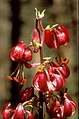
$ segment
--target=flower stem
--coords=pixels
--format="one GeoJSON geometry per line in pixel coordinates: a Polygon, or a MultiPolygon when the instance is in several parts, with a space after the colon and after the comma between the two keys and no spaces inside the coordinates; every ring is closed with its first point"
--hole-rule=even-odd
{"type": "MultiPolygon", "coordinates": [[[[38,119],[43,119],[43,93],[41,92],[39,92],[39,103],[40,101],[39,106],[39,110],[38,119]]],[[[40,64],[44,63],[43,62],[43,51],[42,47],[39,47],[40,57],[40,64]]],[[[36,28],[39,34],[40,42],[41,45],[41,40],[40,31],[38,27],[38,22],[40,22],[37,18],[36,21],[36,28]]]]}
{"type": "MultiPolygon", "coordinates": [[[[41,92],[39,92],[39,102],[40,100],[39,107],[39,119],[43,119],[43,93],[41,92]]],[[[41,46],[40,49],[40,63],[43,63],[43,51],[41,46]]]]}

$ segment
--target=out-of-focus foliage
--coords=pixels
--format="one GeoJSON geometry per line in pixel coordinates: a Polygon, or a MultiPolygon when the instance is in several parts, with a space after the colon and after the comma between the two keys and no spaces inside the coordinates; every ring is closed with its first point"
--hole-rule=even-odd
{"type": "MultiPolygon", "coordinates": [[[[77,36],[77,14],[77,0],[20,0],[21,3],[20,10],[21,8],[20,19],[22,19],[23,23],[19,40],[22,41],[22,40],[28,44],[31,40],[31,33],[34,27],[35,19],[35,7],[39,9],[37,10],[43,11],[41,10],[46,9],[45,16],[43,19],[44,27],[45,27],[49,24],[51,24],[52,25],[57,23],[60,24],[64,25],[69,29],[70,33],[70,42],[68,46],[62,46],[61,49],[63,58],[64,57],[70,58],[70,62],[69,65],[71,70],[71,74],[68,81],[67,82],[68,91],[69,93],[76,102],[78,101],[78,92],[77,67],[77,46],[78,41],[77,36]]],[[[11,44],[11,33],[12,25],[10,19],[11,12],[10,5],[8,0],[0,0],[0,111],[4,103],[4,102],[10,98],[10,90],[9,92],[10,87],[10,83],[7,79],[6,77],[9,73],[9,70],[11,65],[9,57],[9,52],[11,44]]],[[[29,83],[33,76],[34,76],[36,69],[32,70],[33,69],[28,70],[27,68],[26,73],[26,77],[27,81],[26,84],[27,86],[30,85],[29,83]]],[[[44,48],[45,52],[44,55],[47,56],[52,55],[52,58],[55,58],[54,57],[57,52],[57,50],[49,50],[44,44],[44,48]]],[[[39,58],[37,60],[38,54],[33,58],[33,62],[38,62],[39,58]]],[[[71,117],[71,119],[78,119],[78,113],[76,113],[74,117],[71,117]]]]}

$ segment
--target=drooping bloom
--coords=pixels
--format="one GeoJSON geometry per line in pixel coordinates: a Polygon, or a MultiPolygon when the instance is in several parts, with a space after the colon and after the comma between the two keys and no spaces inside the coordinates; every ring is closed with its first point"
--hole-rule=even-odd
{"type": "Polygon", "coordinates": [[[76,104],[72,99],[67,93],[64,93],[64,115],[65,117],[72,116],[75,114],[77,106],[76,104]]]}
{"type": "Polygon", "coordinates": [[[70,73],[70,70],[67,64],[68,63],[62,60],[61,63],[57,64],[59,63],[54,63],[53,61],[53,66],[51,65],[49,66],[48,71],[50,75],[53,73],[57,73],[57,69],[65,79],[69,77],[70,73]]]}
{"type": "Polygon", "coordinates": [[[26,81],[26,80],[24,76],[23,64],[24,65],[26,66],[24,67],[29,67],[25,64],[29,64],[31,68],[33,66],[27,62],[32,60],[32,53],[31,49],[27,46],[26,45],[23,41],[20,42],[13,47],[12,48],[10,51],[10,59],[15,62],[18,62],[18,65],[15,70],[11,75],[7,77],[9,80],[13,80],[21,84],[22,86],[26,81]]]}
{"type": "Polygon", "coordinates": [[[47,107],[47,111],[49,115],[53,118],[55,118],[62,119],[67,117],[72,116],[75,114],[76,108],[77,107],[76,104],[67,93],[64,93],[63,100],[62,99],[60,100],[56,100],[52,102],[52,106],[50,107],[49,103],[51,102],[48,102],[47,107]]]}
{"type": "Polygon", "coordinates": [[[56,73],[52,73],[50,74],[52,75],[48,74],[49,76],[49,80],[47,76],[47,75],[44,71],[42,72],[37,72],[34,78],[33,77],[33,82],[34,88],[38,91],[40,91],[44,93],[48,91],[51,92],[59,90],[63,88],[65,83],[65,79],[64,78],[58,70],[57,71],[56,73]]]}
{"type": "Polygon", "coordinates": [[[16,108],[17,109],[11,109],[11,107],[9,107],[11,103],[9,103],[5,105],[2,110],[2,118],[5,119],[11,119],[9,118],[14,119],[25,119],[25,114],[27,117],[27,119],[36,119],[36,116],[34,115],[29,111],[24,109],[23,105],[21,104],[23,103],[19,103],[16,108]]]}
{"type": "Polygon", "coordinates": [[[61,25],[62,26],[58,26],[52,29],[53,28],[49,28],[45,30],[45,43],[47,46],[47,47],[51,49],[52,48],[57,48],[63,45],[67,45],[69,42],[69,33],[66,27],[61,25]]]}
{"type": "Polygon", "coordinates": [[[10,51],[10,57],[12,61],[20,62],[24,62],[29,61],[32,59],[32,52],[30,48],[26,46],[26,44],[21,41],[22,42],[20,42],[13,47],[10,51]]]}

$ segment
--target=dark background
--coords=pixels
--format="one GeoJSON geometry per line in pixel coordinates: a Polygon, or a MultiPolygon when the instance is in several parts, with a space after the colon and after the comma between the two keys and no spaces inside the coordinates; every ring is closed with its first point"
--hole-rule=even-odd
{"type": "MultiPolygon", "coordinates": [[[[77,16],[78,6],[77,0],[13,0],[15,3],[12,8],[12,0],[0,0],[0,111],[2,107],[6,102],[8,100],[11,98],[11,91],[12,85],[10,81],[6,78],[11,72],[10,70],[12,67],[13,66],[11,62],[9,57],[9,53],[11,46],[19,41],[24,41],[28,45],[31,40],[31,33],[34,27],[35,19],[35,7],[39,9],[38,10],[42,11],[42,10],[46,9],[45,16],[43,19],[43,22],[45,27],[49,24],[51,24],[52,25],[57,23],[61,25],[61,24],[66,26],[69,30],[70,34],[70,42],[68,46],[62,46],[62,55],[65,57],[70,58],[70,61],[69,65],[71,70],[71,73],[68,79],[67,80],[67,84],[69,94],[70,94],[74,101],[76,101],[78,104],[78,76],[77,72],[78,64],[78,50],[77,52],[78,44],[77,46],[78,42],[77,33],[78,35],[77,26],[78,20],[77,16]],[[16,34],[15,35],[14,37],[12,33],[16,34]],[[14,24],[16,19],[16,24],[14,24]],[[15,25],[15,27],[12,26],[15,25]],[[14,14],[13,12],[14,10],[14,14]]],[[[31,85],[30,81],[33,77],[35,73],[36,70],[29,70],[25,69],[26,71],[26,80],[27,78],[26,86],[31,85]]],[[[54,50],[49,50],[45,45],[44,48],[45,51],[44,54],[46,56],[52,55],[52,57],[54,57],[56,52],[58,51],[54,50]]],[[[76,111],[76,114],[72,117],[68,119],[78,119],[78,114],[76,111]]],[[[39,58],[37,60],[38,55],[37,55],[33,57],[33,62],[38,62],[39,58]]]]}

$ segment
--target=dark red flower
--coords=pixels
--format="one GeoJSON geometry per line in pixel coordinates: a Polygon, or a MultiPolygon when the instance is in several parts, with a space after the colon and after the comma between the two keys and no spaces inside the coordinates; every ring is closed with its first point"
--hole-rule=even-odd
{"type": "Polygon", "coordinates": [[[22,101],[23,102],[28,100],[31,99],[34,94],[34,90],[33,87],[29,87],[31,88],[27,88],[21,93],[20,97],[20,101],[22,101]]]}
{"type": "Polygon", "coordinates": [[[21,61],[23,57],[24,52],[26,45],[22,42],[17,43],[19,44],[15,44],[17,45],[13,47],[10,51],[10,57],[12,61],[21,61]]]}
{"type": "Polygon", "coordinates": [[[50,74],[48,70],[49,75],[48,73],[49,76],[49,80],[46,73],[44,72],[37,72],[33,80],[33,84],[36,90],[39,91],[40,91],[45,93],[47,91],[52,92],[53,91],[57,91],[63,88],[64,87],[65,79],[64,78],[58,70],[57,71],[56,73],[51,72],[50,74]]]}
{"type": "Polygon", "coordinates": [[[51,29],[51,28],[46,29],[45,32],[45,44],[48,46],[46,47],[53,48],[57,48],[63,45],[67,45],[69,42],[69,33],[66,27],[61,25],[62,26],[59,26],[55,28],[51,29]]]}
{"type": "Polygon", "coordinates": [[[58,47],[62,45],[67,45],[69,42],[69,34],[67,28],[64,26],[59,26],[57,30],[56,28],[54,31],[56,35],[57,43],[58,47]]]}
{"type": "Polygon", "coordinates": [[[50,110],[50,116],[53,118],[63,119],[63,117],[64,107],[62,105],[61,107],[59,101],[57,105],[57,102],[56,104],[52,104],[52,106],[50,110]]]}
{"type": "Polygon", "coordinates": [[[7,119],[11,118],[11,114],[14,113],[14,110],[10,108],[9,108],[11,104],[10,102],[5,105],[4,106],[2,109],[2,117],[3,119],[7,119]]]}
{"type": "Polygon", "coordinates": [[[17,45],[13,47],[10,51],[10,57],[12,61],[16,61],[17,62],[19,61],[23,62],[30,61],[32,58],[32,52],[30,48],[25,45],[25,43],[23,43],[22,41],[20,42],[17,44],[15,44],[17,45]]]}
{"type": "Polygon", "coordinates": [[[77,105],[76,104],[72,99],[67,93],[64,93],[64,116],[66,117],[74,115],[76,110],[77,105]]]}
{"type": "Polygon", "coordinates": [[[44,92],[48,91],[47,82],[47,77],[45,72],[43,71],[44,72],[40,72],[38,71],[34,77],[33,80],[33,84],[36,90],[39,91],[44,92]]]}
{"type": "Polygon", "coordinates": [[[62,119],[67,117],[72,116],[75,114],[76,108],[76,104],[67,93],[64,93],[64,100],[61,100],[63,99],[56,101],[58,100],[52,101],[52,106],[50,106],[50,102],[48,102],[47,107],[47,111],[49,115],[53,118],[55,118],[62,119]]]}
{"type": "Polygon", "coordinates": [[[56,73],[57,71],[57,70],[61,73],[64,78],[68,78],[68,77],[70,74],[70,70],[67,64],[66,62],[65,64],[64,60],[62,63],[58,64],[58,65],[54,63],[52,67],[51,65],[48,69],[49,74],[52,73],[56,73]]]}
{"type": "Polygon", "coordinates": [[[26,119],[24,118],[26,114],[27,118],[28,119],[36,119],[36,115],[33,114],[29,111],[24,109],[23,105],[21,104],[23,103],[19,103],[16,108],[15,110],[10,108],[11,103],[9,103],[5,105],[2,110],[2,118],[5,119],[26,119]]]}

